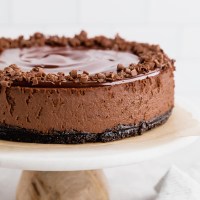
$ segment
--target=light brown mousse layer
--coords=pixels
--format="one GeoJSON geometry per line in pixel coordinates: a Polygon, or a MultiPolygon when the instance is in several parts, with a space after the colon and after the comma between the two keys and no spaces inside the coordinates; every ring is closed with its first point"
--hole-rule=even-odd
{"type": "Polygon", "coordinates": [[[133,124],[138,124],[143,121],[147,121],[164,114],[173,108],[174,104],[174,87],[173,68],[167,68],[156,75],[147,77],[139,80],[133,79],[132,82],[105,86],[78,88],[37,88],[13,86],[14,87],[1,87],[0,96],[0,103],[1,107],[0,112],[0,124],[4,124],[43,132],[45,134],[50,133],[54,130],[59,131],[68,131],[73,130],[91,133],[102,133],[107,129],[111,129],[120,124],[126,125],[133,124]]]}

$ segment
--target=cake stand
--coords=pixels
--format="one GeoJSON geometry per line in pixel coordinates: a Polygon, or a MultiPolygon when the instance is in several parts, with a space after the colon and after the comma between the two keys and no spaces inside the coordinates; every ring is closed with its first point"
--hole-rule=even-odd
{"type": "Polygon", "coordinates": [[[176,106],[171,117],[164,125],[147,132],[141,136],[108,143],[96,143],[73,145],[41,144],[20,143],[4,141],[0,141],[0,167],[16,168],[25,170],[22,174],[20,182],[17,191],[17,200],[50,200],[57,199],[61,200],[68,199],[73,200],[98,199],[100,200],[109,199],[105,178],[102,171],[100,169],[136,163],[148,160],[174,151],[184,147],[192,143],[198,139],[200,134],[200,126],[198,121],[194,119],[191,114],[181,107],[176,106]]]}

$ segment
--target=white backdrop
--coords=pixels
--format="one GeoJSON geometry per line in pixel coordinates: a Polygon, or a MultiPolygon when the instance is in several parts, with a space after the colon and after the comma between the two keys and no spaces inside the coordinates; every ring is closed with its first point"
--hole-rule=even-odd
{"type": "MultiPolygon", "coordinates": [[[[87,31],[91,37],[96,34],[104,34],[108,36],[113,36],[118,33],[127,39],[159,44],[167,53],[171,57],[177,60],[176,64],[177,68],[176,75],[176,95],[182,97],[182,103],[184,102],[200,116],[200,23],[200,0],[0,0],[0,36],[6,36],[29,35],[36,31],[40,31],[47,34],[72,35],[79,32],[83,29],[87,31]]],[[[108,177],[113,186],[113,191],[118,191],[118,193],[112,191],[113,199],[119,199],[128,200],[132,199],[143,200],[149,200],[154,197],[153,186],[172,163],[178,164],[181,167],[190,172],[189,168],[200,170],[199,142],[192,146],[173,155],[146,163],[127,167],[107,170],[108,177]],[[129,187],[123,187],[123,185],[129,185],[129,187]]],[[[20,172],[12,170],[0,169],[0,195],[4,195],[2,200],[7,200],[14,199],[14,193],[16,181],[20,172]],[[12,176],[12,184],[8,180],[12,176]]]]}

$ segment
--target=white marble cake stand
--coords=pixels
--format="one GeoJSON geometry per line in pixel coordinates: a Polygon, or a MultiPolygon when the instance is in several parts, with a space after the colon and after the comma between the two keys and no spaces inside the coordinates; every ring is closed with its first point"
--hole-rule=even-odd
{"type": "Polygon", "coordinates": [[[0,141],[0,167],[16,168],[26,170],[33,170],[31,171],[24,171],[18,188],[17,196],[17,200],[42,199],[48,200],[53,199],[108,199],[108,195],[101,172],[97,169],[131,164],[151,159],[174,151],[184,147],[192,143],[198,139],[200,134],[199,122],[192,118],[192,114],[177,106],[167,123],[157,128],[150,131],[142,136],[129,138],[119,141],[108,143],[82,144],[78,145],[68,145],[16,143],[17,142],[0,141]]]}

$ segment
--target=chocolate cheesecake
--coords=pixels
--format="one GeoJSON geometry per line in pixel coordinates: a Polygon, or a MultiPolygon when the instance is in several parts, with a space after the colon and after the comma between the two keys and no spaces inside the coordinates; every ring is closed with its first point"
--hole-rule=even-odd
{"type": "Polygon", "coordinates": [[[62,143],[60,144],[95,142],[107,142],[122,139],[128,137],[140,135],[145,131],[149,130],[166,122],[170,115],[174,106],[174,60],[170,59],[158,45],[152,45],[144,43],[139,43],[125,40],[118,35],[114,38],[108,38],[104,36],[100,36],[89,38],[83,30],[81,33],[72,37],[46,36],[40,33],[36,33],[26,40],[22,35],[18,39],[0,38],[0,139],[13,141],[43,143],[62,143]]]}

